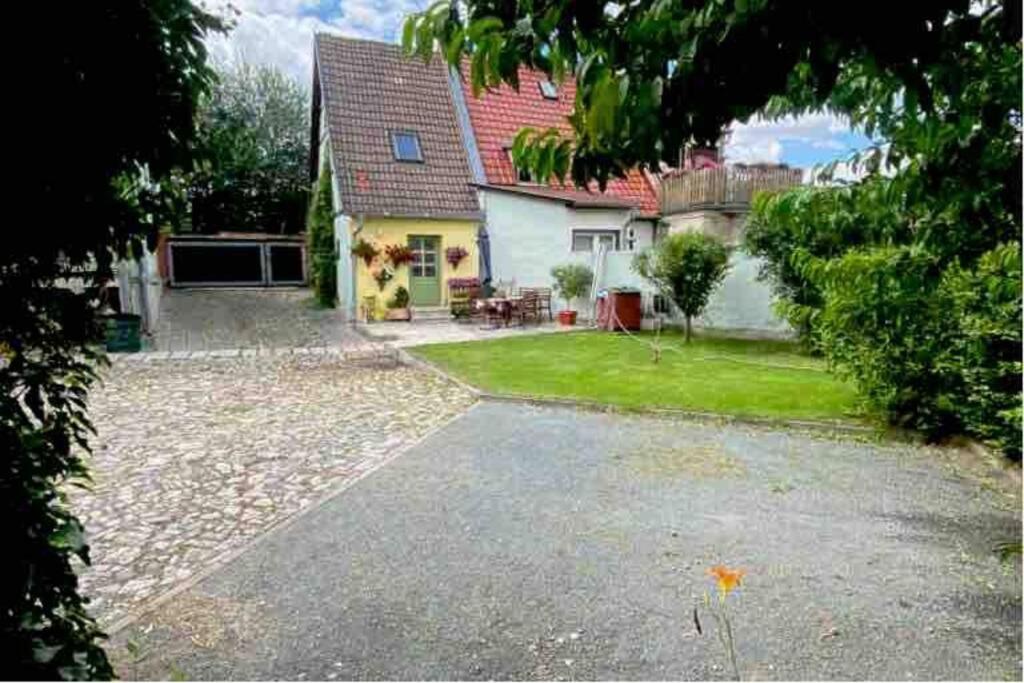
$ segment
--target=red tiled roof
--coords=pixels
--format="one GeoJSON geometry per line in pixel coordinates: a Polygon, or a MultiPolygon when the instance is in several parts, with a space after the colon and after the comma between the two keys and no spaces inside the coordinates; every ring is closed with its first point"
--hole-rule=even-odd
{"type": "MultiPolygon", "coordinates": [[[[539,83],[547,78],[544,74],[524,67],[519,68],[520,87],[518,92],[506,84],[480,93],[479,97],[474,97],[468,78],[469,72],[468,64],[464,64],[462,71],[466,103],[487,181],[491,185],[517,185],[517,175],[507,152],[519,130],[528,126],[543,130],[553,126],[569,136],[573,133],[567,118],[572,112],[576,89],[575,81],[570,78],[558,87],[558,100],[547,99],[541,93],[539,83]]],[[[604,194],[626,202],[639,209],[644,216],[653,216],[659,213],[657,191],[647,174],[634,168],[622,179],[616,178],[609,180],[604,194]]],[[[587,190],[564,188],[570,192],[587,195],[587,190]]],[[[589,190],[591,194],[599,194],[595,183],[589,190]]]]}

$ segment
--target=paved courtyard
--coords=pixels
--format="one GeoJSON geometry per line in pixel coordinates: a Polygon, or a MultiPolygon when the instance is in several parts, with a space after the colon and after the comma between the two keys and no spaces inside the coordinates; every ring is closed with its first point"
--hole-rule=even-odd
{"type": "Polygon", "coordinates": [[[477,341],[515,336],[578,331],[586,328],[583,324],[573,327],[563,326],[556,322],[545,322],[541,324],[515,325],[494,328],[477,321],[472,322],[440,321],[429,321],[397,322],[376,322],[369,324],[358,324],[358,330],[365,339],[380,341],[399,348],[438,343],[477,341]]]}
{"type": "MultiPolygon", "coordinates": [[[[110,646],[123,677],[206,679],[723,679],[729,675],[703,599],[712,588],[706,569],[720,561],[748,571],[742,589],[730,599],[740,666],[745,679],[1021,679],[1021,567],[1019,558],[1005,563],[992,550],[997,543],[1021,538],[1020,486],[987,474],[957,451],[745,427],[483,402],[352,487],[262,537],[234,560],[118,633],[110,646]],[[694,628],[695,606],[703,623],[703,635],[694,628]]],[[[250,452],[291,458],[336,452],[350,429],[342,424],[345,401],[327,400],[314,388],[330,382],[302,382],[281,369],[295,391],[314,392],[298,426],[255,397],[206,381],[171,404],[157,404],[132,428],[142,448],[171,440],[163,425],[193,404],[221,403],[216,419],[196,418],[190,453],[208,452],[242,439],[250,452]],[[259,417],[243,410],[232,428],[218,426],[239,400],[259,417]],[[326,425],[341,432],[325,440],[326,425]]],[[[464,406],[467,398],[437,386],[432,395],[447,397],[421,410],[425,419],[441,406],[464,406]]],[[[400,399],[399,385],[370,380],[386,405],[400,399]]],[[[252,379],[250,386],[271,395],[270,380],[252,379]]],[[[379,419],[369,412],[351,416],[357,423],[379,419]]],[[[207,512],[225,507],[214,492],[207,512]]]]}
{"type": "Polygon", "coordinates": [[[103,625],[111,625],[147,600],[180,584],[213,561],[338,488],[370,471],[432,429],[464,411],[474,401],[466,392],[430,374],[404,367],[362,367],[328,354],[275,354],[270,356],[194,357],[184,360],[156,360],[120,355],[90,398],[89,412],[98,430],[91,464],[96,486],[91,492],[71,490],[72,501],[88,529],[94,565],[83,574],[82,585],[103,625]]]}
{"type": "Polygon", "coordinates": [[[315,306],[311,290],[304,288],[264,289],[258,288],[212,289],[166,289],[162,296],[160,318],[149,348],[156,351],[188,352],[246,348],[335,347],[358,340],[358,335],[340,320],[336,309],[325,309],[315,306]]]}

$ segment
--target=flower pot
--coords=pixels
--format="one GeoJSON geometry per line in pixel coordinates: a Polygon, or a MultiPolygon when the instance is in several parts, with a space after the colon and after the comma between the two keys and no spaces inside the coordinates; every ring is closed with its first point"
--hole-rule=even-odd
{"type": "Polygon", "coordinates": [[[411,320],[411,313],[409,308],[392,308],[387,310],[386,315],[386,319],[390,321],[407,321],[411,320]]]}
{"type": "Polygon", "coordinates": [[[567,326],[575,325],[576,320],[577,316],[577,311],[564,310],[559,312],[558,316],[560,324],[567,326]]]}

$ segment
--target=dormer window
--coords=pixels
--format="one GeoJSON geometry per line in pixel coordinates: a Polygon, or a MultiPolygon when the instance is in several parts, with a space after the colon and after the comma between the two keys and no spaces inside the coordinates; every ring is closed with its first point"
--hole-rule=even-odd
{"type": "Polygon", "coordinates": [[[545,99],[554,100],[558,100],[558,94],[556,85],[551,81],[546,79],[539,81],[539,85],[540,91],[545,99]]]}
{"type": "Polygon", "coordinates": [[[516,173],[518,182],[523,183],[533,183],[535,182],[531,173],[528,169],[524,169],[517,166],[511,152],[511,148],[505,148],[506,154],[516,173]]]}
{"type": "Polygon", "coordinates": [[[401,162],[409,162],[418,163],[423,161],[419,137],[417,133],[413,131],[391,131],[391,138],[395,159],[401,162]]]}

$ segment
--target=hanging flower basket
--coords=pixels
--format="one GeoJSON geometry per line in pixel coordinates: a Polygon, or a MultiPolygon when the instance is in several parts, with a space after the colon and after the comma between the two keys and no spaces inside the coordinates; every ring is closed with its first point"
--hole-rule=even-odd
{"type": "Polygon", "coordinates": [[[383,266],[371,272],[373,278],[377,283],[380,290],[383,291],[389,281],[390,282],[394,277],[394,271],[390,268],[386,266],[383,266]]]}
{"type": "Polygon", "coordinates": [[[461,262],[464,259],[468,256],[468,252],[463,246],[454,246],[446,248],[446,259],[453,269],[454,271],[461,262]]]}
{"type": "Polygon", "coordinates": [[[398,268],[405,264],[413,260],[413,254],[410,248],[404,245],[393,244],[387,246],[385,249],[386,256],[394,268],[398,268]]]}
{"type": "Polygon", "coordinates": [[[360,238],[351,249],[352,253],[363,260],[367,267],[371,265],[375,258],[380,254],[380,250],[371,243],[364,239],[360,238]]]}

